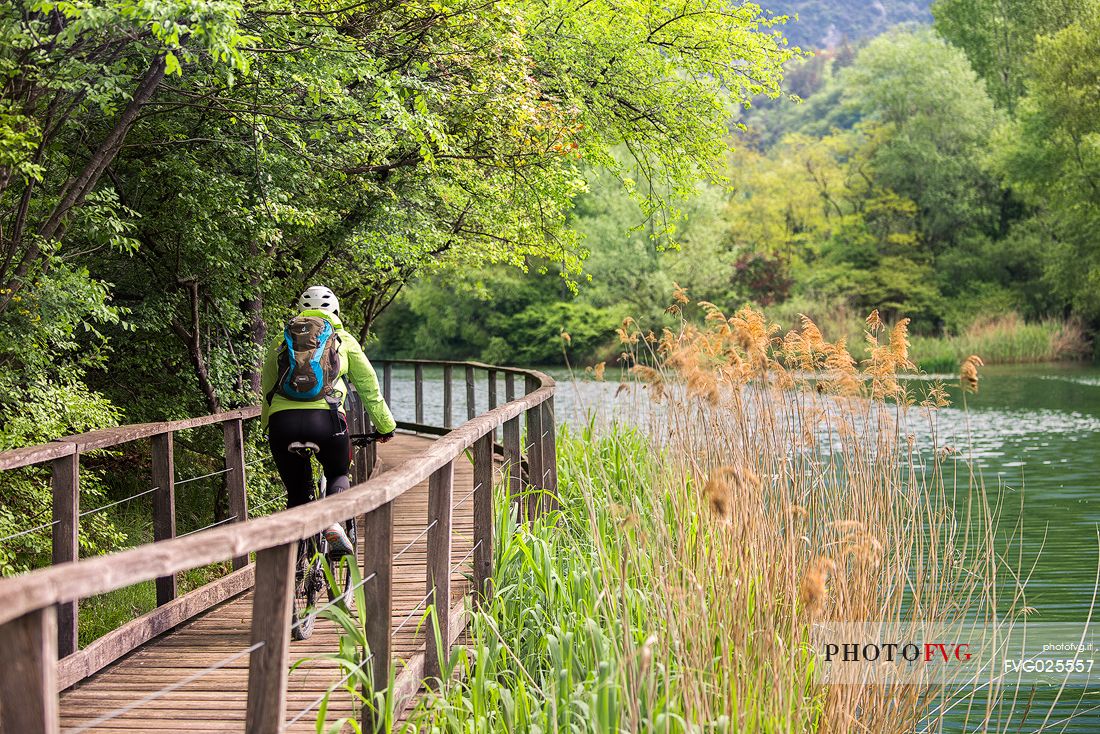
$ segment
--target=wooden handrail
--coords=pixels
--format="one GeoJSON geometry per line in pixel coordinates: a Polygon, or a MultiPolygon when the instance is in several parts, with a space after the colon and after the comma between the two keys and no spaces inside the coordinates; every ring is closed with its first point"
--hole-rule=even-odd
{"type": "Polygon", "coordinates": [[[21,468],[40,464],[77,453],[111,447],[141,439],[204,426],[223,423],[231,420],[255,418],[260,415],[260,408],[257,406],[182,420],[120,426],[59,438],[51,443],[0,452],[0,471],[21,468]]]}
{"type": "MultiPolygon", "coordinates": [[[[0,706],[0,730],[58,731],[57,690],[90,674],[159,633],[251,585],[257,576],[247,558],[256,552],[265,582],[254,591],[247,720],[248,732],[275,731],[282,721],[286,689],[286,655],[289,643],[288,606],[293,585],[287,567],[299,540],[347,518],[362,517],[372,549],[363,570],[377,578],[366,605],[373,610],[366,629],[375,681],[384,686],[391,666],[392,558],[389,554],[394,500],[430,477],[430,510],[435,516],[428,544],[428,592],[444,606],[437,610],[444,649],[429,648],[407,661],[394,687],[398,698],[419,688],[419,677],[436,672],[435,655],[447,656],[461,620],[461,607],[449,608],[449,535],[450,477],[456,459],[474,446],[474,591],[482,599],[491,593],[493,504],[491,496],[496,433],[501,428],[509,491],[519,495],[524,452],[532,485],[552,490],[529,495],[525,515],[539,514],[556,487],[553,401],[554,381],[541,372],[474,363],[415,360],[377,361],[383,367],[383,392],[389,396],[395,364],[414,367],[417,423],[401,426],[443,435],[422,454],[324,500],[252,520],[247,518],[242,421],[259,415],[259,407],[176,421],[130,425],[62,438],[49,444],[0,453],[0,471],[51,462],[55,495],[64,495],[54,508],[55,560],[55,566],[0,580],[0,638],[30,652],[19,675],[0,675],[0,699],[29,702],[29,706],[0,706]],[[79,454],[151,437],[156,488],[154,524],[159,542],[103,556],[74,561],[79,502],[79,454]],[[230,478],[233,509],[239,522],[175,538],[172,444],[173,432],[215,424],[223,424],[227,471],[239,474],[230,478]],[[57,639],[60,634],[62,656],[75,650],[76,601],[157,578],[159,608],[100,639],[89,649],[63,659],[59,672],[57,639]],[[468,421],[452,430],[424,422],[423,375],[425,366],[441,366],[449,378],[457,365],[464,370],[468,421]],[[175,599],[175,573],[232,558],[237,572],[175,599]],[[474,369],[489,373],[488,412],[476,417],[474,369]],[[497,375],[505,375],[507,403],[497,405],[497,375]],[[523,376],[526,394],[515,397],[515,376],[523,376]],[[520,446],[520,420],[529,427],[526,445],[520,446]]],[[[358,432],[370,427],[351,403],[348,424],[358,432]]],[[[368,476],[364,466],[356,466],[355,480],[368,476]]],[[[450,399],[442,423],[449,423],[450,399]]]]}
{"type": "MultiPolygon", "coordinates": [[[[395,499],[472,446],[483,435],[553,397],[554,380],[541,372],[510,370],[534,377],[542,387],[464,423],[432,444],[425,453],[337,495],[296,508],[191,535],[51,567],[0,580],[0,625],[31,611],[120,589],[134,584],[296,541],[352,516],[365,514],[395,499]]],[[[170,426],[182,424],[192,427],[244,416],[252,410],[231,412],[188,421],[159,424],[140,424],[139,438],[179,429],[170,426]]],[[[130,438],[107,444],[98,439],[93,442],[96,448],[122,443],[130,438]]]]}

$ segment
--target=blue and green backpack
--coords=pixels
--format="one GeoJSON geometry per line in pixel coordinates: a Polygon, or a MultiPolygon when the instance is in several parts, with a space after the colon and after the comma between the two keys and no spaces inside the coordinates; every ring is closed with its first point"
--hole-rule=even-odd
{"type": "Polygon", "coordinates": [[[339,376],[341,364],[339,354],[340,340],[331,323],[324,318],[311,316],[298,316],[290,320],[284,330],[284,339],[278,354],[278,377],[267,397],[269,405],[275,393],[294,401],[308,402],[333,397],[336,392],[335,383],[339,376]]]}

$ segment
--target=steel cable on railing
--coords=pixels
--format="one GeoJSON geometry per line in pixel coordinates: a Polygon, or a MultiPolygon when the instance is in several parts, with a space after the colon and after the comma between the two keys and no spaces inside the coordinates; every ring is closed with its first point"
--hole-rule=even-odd
{"type": "Polygon", "coordinates": [[[346,675],[330,687],[325,693],[318,697],[304,709],[300,711],[284,725],[282,731],[284,731],[294,724],[320,704],[334,690],[345,683],[355,674],[361,670],[374,656],[371,652],[357,665],[348,671],[346,675]]]}
{"type": "MultiPolygon", "coordinates": [[[[150,494],[158,490],[158,486],[143,491],[116,501],[111,502],[79,513],[78,517],[86,517],[150,494]]],[[[60,524],[59,519],[11,534],[0,539],[0,543],[60,524]]],[[[199,476],[174,481],[174,486],[178,486],[234,471],[232,467],[199,476]]],[[[268,460],[262,457],[245,464],[245,467],[268,460]]],[[[227,521],[223,521],[200,529],[207,529],[227,521]]]]}
{"type": "Polygon", "coordinates": [[[438,523],[438,519],[434,520],[428,525],[415,537],[410,541],[399,551],[395,554],[393,560],[395,561],[401,557],[406,552],[417,542],[426,535],[427,532],[438,523]]]}
{"type": "Polygon", "coordinates": [[[100,716],[73,729],[67,730],[67,734],[79,734],[98,727],[106,722],[118,717],[155,700],[167,694],[184,687],[200,679],[206,675],[222,668],[264,646],[266,642],[262,641],[252,645],[182,679],[159,689],[138,700],[100,716]]]}
{"type": "Polygon", "coordinates": [[[457,503],[453,505],[453,509],[458,509],[468,501],[477,491],[483,484],[479,482],[479,483],[457,503]]]}
{"type": "Polygon", "coordinates": [[[6,542],[9,540],[41,530],[59,524],[59,519],[51,522],[40,525],[23,530],[4,537],[0,539],[0,543],[6,542]]]}
{"type": "Polygon", "coordinates": [[[234,470],[233,466],[228,468],[216,471],[210,473],[181,480],[177,480],[173,483],[177,486],[228,473],[234,470]]]}
{"type": "Polygon", "coordinates": [[[198,528],[176,536],[177,538],[181,538],[228,523],[237,519],[237,515],[235,514],[231,516],[203,527],[198,528]]]}
{"type": "Polygon", "coordinates": [[[391,638],[396,636],[403,628],[417,613],[421,608],[436,591],[432,588],[418,603],[391,634],[391,638]]]}
{"type": "Polygon", "coordinates": [[[459,570],[464,563],[471,558],[473,554],[481,544],[484,541],[479,540],[470,550],[451,570],[452,574],[459,570]]]}
{"type": "Polygon", "coordinates": [[[279,501],[285,501],[287,497],[280,495],[263,502],[259,505],[250,508],[250,512],[255,512],[263,509],[279,501]]]}
{"type": "MultiPolygon", "coordinates": [[[[390,637],[395,637],[404,627],[421,609],[436,591],[432,589],[423,597],[392,633],[390,637]]],[[[459,563],[450,570],[452,574],[464,563],[468,560],[480,545],[482,541],[479,540],[459,563]]]]}
{"type": "Polygon", "coordinates": [[[129,501],[153,493],[161,488],[158,486],[149,489],[110,503],[79,513],[79,517],[85,517],[124,503],[129,501]]]}

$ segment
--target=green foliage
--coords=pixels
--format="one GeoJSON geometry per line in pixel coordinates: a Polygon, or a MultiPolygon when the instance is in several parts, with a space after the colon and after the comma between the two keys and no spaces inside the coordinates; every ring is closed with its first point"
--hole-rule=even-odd
{"type": "MultiPolygon", "coordinates": [[[[41,376],[30,384],[0,383],[6,402],[0,405],[6,418],[0,421],[0,450],[47,442],[59,437],[112,425],[118,418],[118,411],[100,396],[90,392],[74,377],[46,380],[41,376]]],[[[0,574],[6,575],[49,564],[52,550],[52,496],[49,467],[21,469],[4,473],[4,499],[0,507],[0,538],[14,537],[0,543],[0,574]]],[[[91,555],[113,549],[124,537],[106,516],[92,515],[81,520],[79,538],[80,552],[91,555]]],[[[106,489],[103,471],[91,469],[81,473],[81,501],[84,507],[93,507],[105,503],[106,489]]]]}
{"type": "Polygon", "coordinates": [[[913,203],[889,191],[862,203],[862,210],[840,217],[832,236],[822,249],[820,259],[813,264],[803,282],[805,289],[829,296],[847,296],[858,311],[867,312],[877,307],[886,318],[910,317],[925,326],[936,323],[942,308],[929,255],[922,251],[913,232],[915,208],[913,203]]]}
{"type": "Polygon", "coordinates": [[[1045,0],[1041,3],[1030,0],[936,0],[932,8],[936,30],[947,40],[965,51],[974,69],[987,83],[994,100],[1001,106],[1014,111],[1017,102],[1024,93],[1029,75],[1027,64],[1037,36],[1054,32],[1068,24],[1088,6],[1091,0],[1045,0]]]}
{"type": "Polygon", "coordinates": [[[1100,320],[1100,262],[1094,240],[1100,224],[1100,90],[1095,83],[1100,70],[1100,3],[1091,2],[1077,20],[1062,31],[1037,39],[1035,52],[1029,64],[1028,95],[1021,100],[1017,121],[1001,129],[998,142],[1000,167],[1009,183],[1037,210],[1036,229],[1045,235],[1041,254],[1046,282],[1056,296],[1092,322],[1100,320]]]}
{"type": "MultiPolygon", "coordinates": [[[[89,389],[83,380],[86,370],[102,366],[106,355],[103,329],[119,321],[121,311],[111,305],[105,285],[89,278],[88,271],[59,262],[39,279],[38,288],[15,295],[5,318],[0,318],[0,451],[47,442],[60,437],[115,425],[121,417],[120,411],[101,395],[89,389]]],[[[0,544],[0,574],[10,574],[50,563],[52,542],[52,495],[48,469],[29,468],[5,473],[4,501],[0,507],[0,537],[17,536],[0,544]]],[[[112,548],[124,538],[107,516],[91,515],[81,522],[79,541],[82,553],[95,554],[112,548]]],[[[92,469],[81,473],[81,500],[84,507],[93,507],[106,501],[104,472],[92,469]]]]}
{"type": "Polygon", "coordinates": [[[480,269],[457,275],[422,281],[410,287],[378,323],[379,350],[389,356],[438,356],[536,364],[585,363],[615,356],[614,331],[628,312],[654,330],[668,323],[663,310],[674,281],[691,282],[699,295],[718,300],[749,292],[747,286],[737,280],[735,256],[729,249],[722,214],[724,195],[720,186],[703,186],[698,194],[677,205],[681,213],[675,223],[649,216],[612,174],[592,172],[588,192],[577,198],[569,224],[584,244],[593,246],[585,261],[586,279],[574,294],[559,275],[561,264],[531,259],[527,273],[505,268],[480,269]],[[671,231],[672,245],[662,233],[671,231]],[[561,338],[562,331],[570,335],[568,342],[561,338]]]}
{"type": "Polygon", "coordinates": [[[565,358],[583,362],[591,360],[604,348],[624,315],[618,310],[593,306],[585,300],[573,300],[552,287],[556,278],[491,271],[480,273],[484,280],[472,281],[435,279],[418,284],[379,323],[381,346],[389,355],[403,357],[444,354],[463,359],[472,358],[497,364],[558,364],[565,358]]]}
{"type": "Polygon", "coordinates": [[[986,145],[999,119],[983,84],[970,68],[965,55],[928,31],[913,33],[894,32],[873,40],[843,73],[844,99],[866,118],[882,125],[871,144],[869,163],[878,182],[915,202],[920,207],[921,227],[930,246],[940,249],[960,232],[973,229],[984,231],[991,229],[999,189],[986,170],[986,145]]]}
{"type": "MultiPolygon", "coordinates": [[[[670,585],[667,554],[656,551],[670,534],[680,537],[704,558],[713,554],[711,532],[729,532],[724,526],[712,530],[694,485],[681,490],[643,435],[619,425],[610,435],[597,436],[591,428],[559,433],[559,509],[533,521],[516,524],[507,492],[497,493],[492,600],[469,610],[468,643],[440,662],[443,675],[435,694],[418,698],[404,725],[380,720],[375,731],[510,732],[725,731],[733,718],[742,717],[741,731],[807,731],[820,713],[820,700],[809,690],[810,676],[784,676],[784,687],[737,699],[737,658],[752,655],[756,644],[712,646],[705,670],[693,671],[712,682],[723,705],[708,708],[686,682],[688,650],[696,641],[678,643],[669,621],[669,594],[683,591],[670,585]]],[[[371,685],[369,672],[359,673],[366,619],[335,606],[322,613],[341,626],[341,651],[330,656],[350,675],[344,687],[358,701],[371,685]]],[[[334,732],[344,721],[325,721],[322,707],[317,730],[334,732]]],[[[393,685],[365,705],[389,704],[393,685]]],[[[433,634],[434,611],[419,620],[427,635],[433,634]]],[[[746,627],[753,623],[753,609],[738,609],[730,615],[743,615],[746,627]]],[[[796,655],[791,664],[802,671],[810,660],[796,655]]],[[[366,607],[360,590],[354,610],[366,607]]],[[[697,583],[691,593],[707,594],[697,583]]]]}
{"type": "Polygon", "coordinates": [[[1047,318],[1040,322],[1025,323],[1012,313],[1007,311],[1007,315],[981,318],[957,335],[942,337],[913,337],[911,341],[911,357],[922,371],[955,374],[961,362],[969,355],[976,354],[989,363],[1010,364],[1079,359],[1087,355],[1089,346],[1078,322],[1047,318]]]}
{"type": "MultiPolygon", "coordinates": [[[[0,5],[0,367],[0,451],[114,423],[177,418],[256,402],[261,351],[304,285],[321,281],[340,292],[344,319],[366,336],[373,321],[412,279],[506,267],[516,286],[506,299],[519,324],[478,323],[475,279],[463,294],[471,310],[416,337],[431,349],[445,341],[510,363],[554,359],[561,351],[563,329],[577,358],[589,358],[618,320],[613,307],[583,302],[554,303],[580,280],[584,251],[567,220],[594,171],[653,222],[651,242],[666,241],[678,219],[677,202],[704,177],[716,178],[725,153],[728,112],[759,94],[778,96],[784,62],[796,56],[758,5],[694,1],[673,7],[657,2],[483,3],[470,0],[346,3],[324,0],[17,0],[0,5]],[[555,270],[558,279],[535,298],[525,292],[529,268],[555,270]]],[[[0,511],[0,536],[48,521],[49,493],[41,473],[8,477],[10,491],[0,511]]],[[[45,561],[49,528],[20,536],[1,551],[0,570],[22,569],[45,561]]],[[[83,550],[95,554],[129,539],[104,514],[82,523],[83,550]]],[[[201,471],[217,454],[220,438],[195,434],[182,441],[178,469],[201,471]]],[[[197,527],[225,509],[217,486],[202,499],[180,499],[180,518],[197,527]]],[[[82,506],[93,507],[127,488],[100,482],[107,459],[84,472],[82,506]]],[[[421,299],[438,304],[429,321],[449,311],[443,294],[421,299]]],[[[269,501],[272,487],[262,481],[252,491],[269,501]]],[[[141,465],[137,454],[109,459],[141,465]]]]}
{"type": "MultiPolygon", "coordinates": [[[[721,165],[728,112],[758,94],[779,95],[783,62],[795,56],[757,5],[695,2],[673,8],[655,2],[559,4],[527,2],[487,5],[466,0],[348,5],[320,0],[206,1],[188,0],[21,0],[0,9],[0,80],[6,89],[0,119],[0,334],[23,333],[36,312],[24,304],[55,299],[50,283],[64,280],[70,303],[35,334],[35,346],[53,368],[123,406],[134,420],[174,417],[253,402],[268,324],[281,324],[304,284],[322,280],[341,293],[344,316],[362,335],[408,281],[440,272],[552,262],[569,287],[579,278],[584,252],[566,221],[590,171],[599,169],[656,223],[655,237],[671,233],[678,198],[721,165]],[[110,353],[112,373],[94,371],[110,353]]],[[[37,367],[4,356],[7,384],[29,382],[37,367]]],[[[580,332],[604,315],[582,308],[560,315],[580,332]]]]}
{"type": "MultiPolygon", "coordinates": [[[[929,29],[893,30],[853,50],[848,46],[789,64],[789,83],[807,98],[799,105],[769,100],[738,119],[747,127],[743,146],[728,156],[725,174],[729,187],[707,186],[677,206],[686,217],[670,226],[613,189],[611,176],[589,175],[589,192],[576,197],[572,225],[589,253],[584,267],[592,279],[566,300],[635,316],[647,328],[659,328],[674,283],[730,312],[745,302],[774,305],[793,313],[797,303],[811,310],[863,315],[877,307],[885,318],[912,317],[914,333],[952,339],[989,314],[1015,313],[1035,323],[1076,312],[1095,324],[1100,318],[1100,265],[1093,242],[1100,216],[1096,78],[1097,3],[1074,0],[1042,20],[1036,7],[974,2],[966,7],[993,27],[1010,15],[1005,44],[1051,27],[1065,30],[1027,42],[1035,57],[1012,60],[1029,92],[1017,106],[1006,103],[1003,75],[972,63],[977,50],[968,40],[949,35],[955,46],[929,29]],[[668,245],[659,232],[672,232],[668,245]]],[[[563,323],[563,315],[511,298],[481,300],[477,321],[500,333],[528,332],[530,314],[563,323]]],[[[479,332],[478,337],[421,342],[421,353],[482,354],[495,337],[494,357],[524,353],[498,335],[479,332]]],[[[1069,355],[1059,350],[992,346],[989,359],[1016,359],[1014,353],[1069,355]]],[[[962,17],[965,4],[944,2],[937,7],[939,30],[962,17]]],[[[517,290],[492,271],[478,276],[486,291],[517,290]]],[[[532,303],[557,300],[554,290],[527,279],[532,303]]],[[[402,350],[401,331],[381,325],[386,351],[402,350]]],[[[611,338],[605,348],[590,350],[593,360],[615,354],[611,338]]],[[[419,318],[426,322],[433,312],[421,307],[419,318]]]]}

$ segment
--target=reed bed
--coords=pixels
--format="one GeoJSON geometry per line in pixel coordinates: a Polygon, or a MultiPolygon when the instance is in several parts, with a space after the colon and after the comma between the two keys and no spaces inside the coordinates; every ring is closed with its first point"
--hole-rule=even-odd
{"type": "MultiPolygon", "coordinates": [[[[403,727],[406,732],[891,732],[1016,729],[995,678],[949,689],[915,686],[827,685],[815,673],[819,658],[807,639],[811,625],[833,621],[890,620],[904,624],[963,621],[1009,625],[1023,614],[1022,594],[1001,559],[1009,555],[980,482],[945,446],[918,451],[910,427],[946,403],[942,386],[932,383],[922,395],[911,394],[896,375],[912,368],[905,320],[888,330],[873,313],[866,326],[867,361],[858,366],[843,342],[827,342],[810,319],[784,337],[761,313],[746,308],[729,318],[711,304],[700,304],[708,315],[702,327],[685,322],[661,335],[642,333],[628,320],[620,331],[628,370],[620,390],[640,396],[633,408],[602,427],[595,418],[579,431],[563,429],[559,441],[559,509],[533,522],[517,523],[501,498],[496,540],[495,592],[491,602],[471,609],[468,644],[454,652],[436,694],[422,698],[403,727]]],[[[678,292],[674,314],[688,301],[678,292]]]]}
{"type": "Polygon", "coordinates": [[[1076,360],[1086,358],[1091,352],[1091,346],[1083,325],[1079,320],[1050,318],[1037,322],[1026,322],[1014,313],[979,319],[959,335],[940,337],[914,337],[912,346],[915,362],[926,372],[950,372],[963,356],[978,353],[990,364],[1017,364],[1076,360]]]}
{"type": "MultiPolygon", "coordinates": [[[[1020,364],[1079,360],[1088,358],[1093,352],[1088,332],[1080,319],[1051,317],[1030,321],[1013,312],[978,317],[956,333],[949,332],[939,335],[915,335],[911,337],[910,360],[925,373],[950,374],[967,355],[978,354],[989,364],[1020,364]]],[[[770,309],[769,316],[787,327],[801,323],[802,314],[809,314],[823,333],[831,338],[846,338],[854,358],[863,359],[868,356],[864,348],[862,317],[843,299],[797,299],[770,309]]]]}

